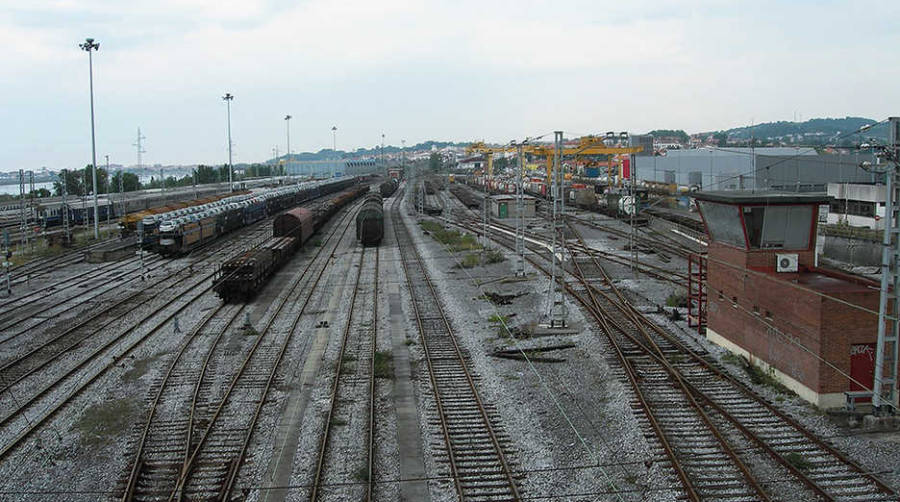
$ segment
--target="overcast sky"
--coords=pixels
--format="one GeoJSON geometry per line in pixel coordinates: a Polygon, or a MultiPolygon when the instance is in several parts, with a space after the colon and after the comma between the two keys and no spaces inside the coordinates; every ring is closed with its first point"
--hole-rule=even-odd
{"type": "Polygon", "coordinates": [[[338,150],[374,146],[385,133],[388,144],[413,143],[429,139],[505,141],[562,130],[569,136],[610,131],[643,132],[656,128],[681,128],[693,132],[778,120],[854,115],[880,119],[900,113],[900,3],[896,1],[565,1],[485,1],[407,2],[395,0],[340,1],[234,0],[0,0],[0,170],[77,167],[90,163],[88,56],[76,45],[89,35],[101,43],[94,57],[97,154],[128,165],[137,162],[133,144],[138,126],[146,137],[145,164],[221,163],[227,161],[224,92],[233,93],[232,117],[235,163],[270,159],[273,147],[286,148],[284,114],[291,114],[291,150],[314,151],[332,146],[331,126],[336,124],[338,150]]]}

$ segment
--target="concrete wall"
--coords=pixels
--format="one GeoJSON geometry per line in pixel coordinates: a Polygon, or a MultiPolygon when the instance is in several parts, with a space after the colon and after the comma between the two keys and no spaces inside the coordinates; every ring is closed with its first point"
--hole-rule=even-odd
{"type": "Polygon", "coordinates": [[[824,236],[820,235],[818,239],[824,239],[823,256],[851,264],[861,266],[878,266],[881,262],[881,246],[877,243],[869,240],[853,239],[835,236],[824,236]]]}
{"type": "Polygon", "coordinates": [[[829,183],[827,187],[827,195],[831,196],[837,199],[843,199],[873,202],[885,202],[885,185],[871,185],[844,183],[829,183]]]}
{"type": "MultiPolygon", "coordinates": [[[[827,219],[827,223],[832,225],[839,224],[845,224],[856,227],[864,227],[876,230],[882,230],[884,227],[884,219],[880,218],[877,220],[873,217],[860,216],[829,212],[827,219]]],[[[876,208],[882,213],[884,212],[884,208],[876,208]]]]}

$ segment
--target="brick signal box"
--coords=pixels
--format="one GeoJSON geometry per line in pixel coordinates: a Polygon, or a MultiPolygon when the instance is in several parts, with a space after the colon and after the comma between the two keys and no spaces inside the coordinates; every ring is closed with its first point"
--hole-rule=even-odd
{"type": "Polygon", "coordinates": [[[829,203],[830,197],[819,194],[731,191],[695,193],[695,197],[709,236],[707,283],[707,338],[776,376],[783,384],[805,399],[824,409],[846,404],[847,392],[870,390],[873,382],[879,290],[876,282],[841,273],[818,268],[816,258],[816,228],[820,205],[829,203]]]}

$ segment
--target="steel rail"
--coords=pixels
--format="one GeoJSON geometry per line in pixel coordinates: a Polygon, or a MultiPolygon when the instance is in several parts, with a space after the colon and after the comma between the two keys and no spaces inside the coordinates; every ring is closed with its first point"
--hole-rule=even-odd
{"type": "MultiPolygon", "coordinates": [[[[126,502],[134,500],[138,481],[142,466],[142,459],[153,420],[157,412],[158,405],[170,380],[173,371],[188,348],[200,333],[217,314],[227,305],[221,302],[217,307],[211,310],[191,330],[180,346],[168,365],[163,375],[162,380],[150,404],[145,423],[139,437],[133,463],[126,484],[122,501],[126,502]]],[[[213,343],[208,351],[201,371],[205,371],[210,354],[223,334],[234,320],[242,308],[237,308],[213,343]]]]}
{"type": "Polygon", "coordinates": [[[380,262],[380,246],[375,248],[376,256],[375,272],[373,290],[373,311],[371,351],[369,355],[370,365],[369,400],[369,408],[368,427],[366,441],[368,455],[367,464],[367,477],[365,501],[369,502],[373,501],[375,469],[374,465],[376,449],[375,442],[376,412],[375,403],[375,361],[377,349],[378,319],[378,297],[380,262]]]}
{"type": "MultiPolygon", "coordinates": [[[[486,411],[468,367],[446,315],[440,304],[439,297],[429,276],[421,257],[397,208],[393,206],[391,210],[392,225],[395,233],[410,294],[414,295],[415,291],[407,262],[407,247],[411,248],[412,258],[421,272],[422,278],[437,308],[437,314],[448,334],[457,358],[479,412],[512,494],[513,500],[521,500],[513,475],[486,411]],[[410,245],[404,247],[398,229],[401,225],[410,245]]],[[[414,311],[427,364],[432,391],[434,395],[451,466],[451,473],[460,500],[465,500],[465,494],[460,482],[456,456],[453,451],[453,445],[450,439],[444,405],[439,394],[439,388],[423,323],[423,315],[413,297],[414,311]]]]}
{"type": "MultiPolygon", "coordinates": [[[[185,487],[195,468],[195,463],[235,388],[249,366],[250,362],[275,320],[282,311],[295,290],[325,249],[327,244],[336,233],[336,229],[331,233],[301,274],[296,279],[283,297],[275,311],[269,318],[234,375],[213,413],[196,446],[186,458],[184,465],[173,489],[166,500],[182,500],[185,495],[185,487]]],[[[299,314],[295,317],[275,360],[272,365],[261,396],[255,408],[239,451],[232,461],[233,465],[228,474],[220,492],[223,499],[230,495],[254,429],[278,368],[298,323],[330,261],[333,257],[340,241],[349,227],[349,223],[344,225],[340,237],[322,266],[302,306],[299,314]]],[[[343,218],[348,218],[346,213],[343,218]]]]}
{"type": "MultiPolygon", "coordinates": [[[[618,301],[611,298],[605,293],[586,280],[583,284],[589,292],[596,292],[602,295],[622,312],[637,327],[639,322],[651,328],[679,349],[691,355],[694,360],[737,389],[745,396],[763,406],[792,428],[800,433],[816,445],[858,473],[867,477],[881,492],[891,495],[897,494],[875,476],[815,436],[805,428],[756,394],[742,383],[712,365],[698,354],[653,323],[628,303],[617,289],[613,288],[618,297],[618,301]]],[[[788,461],[735,417],[690,382],[682,378],[684,384],[689,390],[737,428],[745,437],[755,443],[767,453],[777,462],[786,468],[799,480],[806,485],[820,497],[830,501],[834,499],[827,491],[803,472],[788,461]]],[[[634,338],[633,343],[665,367],[666,357],[658,354],[634,338]]],[[[584,299],[566,283],[567,290],[586,307],[584,299]]],[[[528,260],[546,274],[546,270],[534,260],[528,260]]],[[[603,313],[603,318],[612,317],[609,313],[603,313]]],[[[624,328],[620,328],[623,334],[629,335],[624,328]]],[[[478,233],[477,227],[468,228],[478,233]]],[[[504,244],[505,247],[512,249],[510,245],[504,244]]]]}
{"type": "MultiPolygon", "coordinates": [[[[364,246],[361,252],[346,322],[342,335],[335,372],[335,376],[333,380],[329,398],[330,403],[325,417],[322,436],[319,442],[316,464],[310,495],[310,502],[318,501],[319,486],[324,468],[326,452],[329,442],[329,436],[331,428],[331,422],[337,403],[338,394],[340,386],[340,379],[346,348],[353,322],[353,316],[356,305],[357,294],[359,291],[366,248],[364,246]]],[[[369,377],[374,382],[374,372],[369,377]]]]}

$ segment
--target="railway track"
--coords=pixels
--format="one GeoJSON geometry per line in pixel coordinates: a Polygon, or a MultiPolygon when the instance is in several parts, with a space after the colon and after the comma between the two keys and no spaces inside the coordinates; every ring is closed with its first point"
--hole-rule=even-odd
{"type": "Polygon", "coordinates": [[[190,332],[169,363],[160,380],[154,384],[148,414],[135,445],[135,455],[125,482],[123,500],[156,500],[169,493],[175,481],[184,469],[184,464],[191,451],[193,433],[200,402],[210,399],[211,390],[205,384],[213,356],[225,333],[229,331],[244,308],[240,306],[221,304],[209,312],[190,332]],[[217,327],[212,322],[222,311],[226,312],[217,327]]]}
{"type": "Polygon", "coordinates": [[[434,401],[434,419],[431,423],[439,427],[443,440],[443,451],[456,494],[461,501],[522,500],[514,471],[516,463],[508,458],[509,440],[499,423],[499,414],[493,408],[482,401],[476,385],[477,376],[471,370],[468,355],[459,345],[420,255],[396,205],[391,208],[391,218],[412,303],[434,401]]]}
{"type": "MultiPolygon", "coordinates": [[[[56,290],[53,286],[42,288],[43,294],[36,292],[26,296],[34,296],[34,299],[4,311],[4,315],[20,310],[24,311],[23,315],[16,317],[4,317],[4,321],[0,328],[0,333],[4,333],[14,327],[21,327],[14,333],[8,333],[0,339],[0,343],[55,319],[58,315],[90,302],[96,302],[103,295],[139,279],[140,265],[130,260],[104,270],[100,273],[89,277],[79,275],[59,282],[72,284],[56,290]],[[55,294],[73,288],[74,294],[56,301],[46,301],[55,294]],[[32,308],[35,304],[43,304],[43,307],[32,308]]],[[[153,265],[161,261],[157,258],[152,258],[144,264],[152,271],[153,265]]]]}
{"type": "MultiPolygon", "coordinates": [[[[622,256],[615,253],[591,247],[583,242],[574,244],[580,251],[598,256],[615,263],[634,268],[645,275],[676,284],[681,285],[686,285],[688,276],[641,260],[634,261],[630,256],[622,256]]],[[[481,225],[481,216],[469,207],[469,195],[458,190],[451,190],[451,192],[464,207],[463,209],[455,209],[450,212],[461,215],[470,223],[474,225],[481,225]]],[[[496,229],[515,234],[515,228],[493,219],[490,225],[496,229]]],[[[601,230],[607,230],[619,237],[627,238],[629,233],[608,227],[600,227],[601,230]]],[[[540,240],[547,238],[535,232],[526,230],[526,237],[540,240]]],[[[662,259],[666,256],[665,252],[660,252],[659,248],[664,244],[660,242],[655,242],[653,247],[662,259]]],[[[579,219],[578,222],[588,225],[589,221],[583,221],[579,219]]]]}
{"type": "Polygon", "coordinates": [[[375,447],[374,441],[375,425],[375,389],[376,367],[378,280],[380,260],[379,248],[362,247],[347,318],[341,339],[339,353],[317,455],[309,501],[323,499],[373,501],[373,490],[375,447]],[[331,444],[355,444],[360,437],[365,437],[364,448],[354,451],[349,459],[346,451],[333,451],[331,444]],[[365,484],[343,486],[345,480],[363,476],[365,484]],[[360,414],[359,406],[364,408],[360,414]]]}
{"type": "MultiPolygon", "coordinates": [[[[134,321],[117,327],[111,336],[101,337],[84,336],[72,338],[73,332],[67,330],[62,333],[67,338],[52,337],[20,356],[4,363],[2,402],[2,409],[7,411],[0,419],[0,460],[6,458],[43,424],[79,395],[90,385],[134,350],[172,322],[177,316],[203,298],[214,286],[211,281],[215,273],[214,267],[184,289],[167,298],[157,305],[150,305],[150,311],[136,315],[134,321]],[[66,359],[66,365],[48,366],[63,355],[66,359]],[[71,351],[78,348],[77,355],[71,351]],[[86,339],[89,343],[81,346],[86,339]]],[[[234,240],[224,242],[227,248],[244,248],[249,244],[235,235],[234,240]]],[[[216,259],[218,253],[224,252],[223,247],[208,249],[205,259],[216,259]]],[[[132,312],[127,311],[103,325],[108,325],[132,312]]],[[[262,223],[257,229],[263,233],[270,230],[262,223]]],[[[250,246],[258,245],[263,239],[252,239],[250,246]]],[[[192,263],[184,268],[189,269],[198,264],[192,263]]],[[[185,279],[194,279],[189,275],[185,279]]]]}
{"type": "MultiPolygon", "coordinates": [[[[886,501],[899,499],[896,491],[830,445],[726,372],[700,349],[693,348],[655,324],[634,308],[615,286],[595,256],[579,251],[576,246],[567,246],[571,257],[566,271],[577,281],[575,285],[562,281],[569,295],[578,301],[603,330],[611,366],[618,369],[617,376],[632,389],[631,405],[647,438],[655,448],[657,456],[653,462],[662,462],[672,484],[679,487],[680,497],[692,500],[783,500],[886,501]]],[[[529,261],[549,277],[549,271],[536,256],[549,262],[549,252],[543,247],[531,246],[533,253],[529,261]]],[[[515,249],[508,236],[502,234],[490,236],[509,249],[515,249]]],[[[478,225],[464,224],[471,232],[480,232],[478,225]]],[[[585,245],[576,230],[572,229],[577,244],[585,245]]]]}
{"type": "MultiPolygon", "coordinates": [[[[196,428],[196,435],[192,437],[190,450],[177,477],[171,480],[171,488],[164,490],[169,495],[152,500],[228,500],[238,488],[238,479],[246,456],[250,441],[270,392],[275,383],[278,368],[295,333],[300,320],[318,289],[319,284],[353,220],[347,217],[352,210],[346,212],[302,272],[298,275],[280,298],[237,369],[233,374],[227,387],[206,409],[202,416],[192,413],[194,423],[203,423],[206,427],[196,428]]],[[[128,486],[135,484],[138,489],[130,500],[145,500],[145,494],[140,491],[141,486],[130,479],[128,486]]],[[[136,458],[142,458],[140,451],[136,458]]]]}

